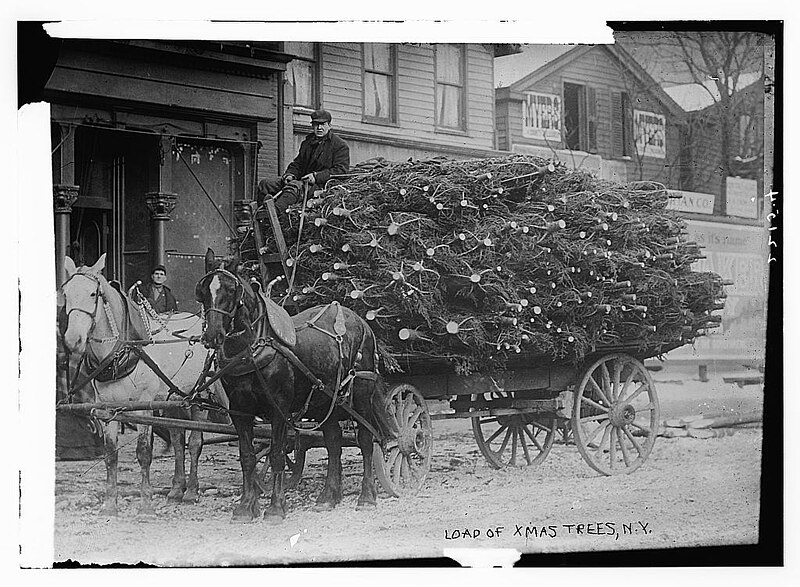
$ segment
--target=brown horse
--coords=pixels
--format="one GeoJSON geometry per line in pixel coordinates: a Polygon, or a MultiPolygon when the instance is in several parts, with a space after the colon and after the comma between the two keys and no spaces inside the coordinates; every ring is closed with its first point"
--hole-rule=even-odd
{"type": "Polygon", "coordinates": [[[258,489],[254,475],[256,462],[253,444],[254,416],[264,417],[272,424],[270,457],[272,496],[264,518],[280,521],[287,513],[284,479],[285,455],[288,427],[300,419],[317,422],[322,431],[328,456],[326,481],[314,509],[333,509],[342,499],[342,434],[339,421],[351,418],[343,403],[359,414],[357,437],[363,460],[363,476],[357,508],[375,507],[377,495],[372,464],[374,432],[386,439],[397,436],[396,424],[392,427],[386,411],[385,385],[377,372],[377,344],[372,330],[357,314],[335,303],[306,310],[290,318],[279,306],[257,291],[238,273],[238,258],[217,264],[212,250],[206,254],[206,274],[197,284],[196,295],[205,312],[206,323],[203,341],[207,347],[216,349],[224,387],[230,402],[230,414],[239,437],[240,460],[243,476],[242,498],[233,511],[233,522],[253,521],[259,514],[258,489]]]}

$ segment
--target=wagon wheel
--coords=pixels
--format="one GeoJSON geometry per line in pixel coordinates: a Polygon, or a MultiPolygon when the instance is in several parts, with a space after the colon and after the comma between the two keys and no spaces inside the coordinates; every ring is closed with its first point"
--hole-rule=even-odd
{"type": "Polygon", "coordinates": [[[642,465],[651,452],[657,436],[660,408],[652,378],[642,363],[629,355],[619,353],[605,356],[597,360],[586,370],[575,391],[572,424],[575,442],[582,456],[593,469],[606,475],[616,475],[630,473],[642,465]]]}
{"type": "MultiPolygon", "coordinates": [[[[551,450],[556,435],[557,419],[551,415],[529,413],[480,416],[471,418],[474,437],[482,454],[493,468],[501,469],[507,466],[522,466],[537,465],[544,461],[551,450]]],[[[472,403],[514,398],[513,392],[489,392],[482,394],[473,394],[471,397],[472,403]]]]}
{"type": "Polygon", "coordinates": [[[377,476],[384,490],[392,496],[399,497],[415,494],[421,487],[430,469],[432,449],[432,423],[425,399],[411,384],[401,383],[391,388],[387,401],[388,416],[396,421],[399,431],[399,438],[388,441],[383,448],[376,442],[373,454],[373,465],[377,476]]]}

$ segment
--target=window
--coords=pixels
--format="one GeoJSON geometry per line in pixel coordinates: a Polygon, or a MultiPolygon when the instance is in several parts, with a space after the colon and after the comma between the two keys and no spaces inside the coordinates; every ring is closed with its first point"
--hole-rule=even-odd
{"type": "Polygon", "coordinates": [[[564,116],[565,138],[565,147],[570,150],[588,151],[587,138],[586,107],[585,90],[584,86],[570,83],[564,83],[564,116]]]}
{"type": "Polygon", "coordinates": [[[286,42],[285,47],[286,52],[296,56],[287,66],[287,79],[294,89],[293,105],[316,109],[319,105],[317,44],[307,42],[286,42]]]}
{"type": "Polygon", "coordinates": [[[466,115],[465,69],[466,57],[464,45],[438,44],[435,47],[436,106],[435,124],[438,128],[462,131],[466,130],[466,115]]]}
{"type": "Polygon", "coordinates": [[[745,161],[751,160],[757,156],[759,150],[758,145],[758,129],[755,117],[748,114],[742,114],[739,118],[739,123],[738,127],[739,133],[739,143],[738,156],[740,160],[745,161]]]}
{"type": "Polygon", "coordinates": [[[396,84],[396,49],[394,45],[369,43],[363,45],[364,88],[363,93],[363,106],[364,118],[369,121],[384,122],[392,123],[396,121],[395,92],[396,84]]]}

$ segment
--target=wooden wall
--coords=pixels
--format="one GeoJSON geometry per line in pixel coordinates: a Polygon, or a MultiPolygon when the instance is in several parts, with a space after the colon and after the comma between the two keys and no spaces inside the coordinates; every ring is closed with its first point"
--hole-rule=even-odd
{"type": "MultiPolygon", "coordinates": [[[[534,91],[562,96],[564,83],[574,83],[595,89],[597,155],[606,160],[616,160],[626,166],[628,180],[649,179],[663,182],[672,187],[680,187],[680,129],[667,110],[640,82],[633,83],[632,76],[609,51],[602,46],[596,46],[567,62],[561,67],[525,87],[513,88],[519,92],[534,91]],[[615,118],[612,111],[613,94],[627,92],[631,98],[632,108],[662,114],[666,117],[666,159],[646,156],[638,158],[632,144],[630,160],[616,155],[613,140],[615,118]]],[[[565,144],[554,144],[522,136],[522,103],[519,97],[512,94],[511,98],[498,100],[496,120],[499,148],[512,149],[514,145],[527,145],[557,149],[565,149],[565,144]]]]}
{"type": "MultiPolygon", "coordinates": [[[[403,44],[397,46],[397,123],[393,125],[367,122],[363,120],[362,91],[362,45],[358,43],[324,43],[321,49],[322,87],[321,104],[332,113],[334,131],[345,138],[358,142],[351,154],[351,162],[356,163],[363,158],[380,155],[389,159],[388,153],[401,158],[424,152],[439,153],[467,156],[474,151],[476,156],[483,151],[495,149],[494,125],[493,54],[491,48],[480,45],[467,45],[466,56],[467,62],[466,85],[467,96],[466,127],[464,132],[436,130],[435,122],[434,46],[429,44],[403,44]],[[376,139],[374,145],[370,145],[372,138],[376,139]]],[[[295,125],[295,139],[296,145],[310,129],[304,124],[295,125]]]]}

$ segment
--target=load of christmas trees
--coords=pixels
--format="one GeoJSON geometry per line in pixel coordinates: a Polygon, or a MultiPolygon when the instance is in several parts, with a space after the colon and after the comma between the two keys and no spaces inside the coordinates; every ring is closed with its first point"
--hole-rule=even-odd
{"type": "MultiPolygon", "coordinates": [[[[558,361],[578,361],[601,346],[632,345],[652,356],[685,344],[719,324],[724,297],[722,278],[713,273],[691,271],[692,263],[703,257],[698,243],[686,241],[684,221],[667,207],[668,191],[652,181],[618,185],[537,157],[514,155],[509,157],[461,161],[438,159],[392,163],[374,159],[354,168],[348,177],[334,180],[291,209],[282,222],[289,251],[290,285],[288,298],[298,310],[337,300],[366,318],[385,348],[395,356],[427,357],[448,362],[459,372],[502,368],[509,359],[533,356],[558,361]]],[[[244,258],[257,259],[252,240],[243,237],[237,244],[244,258]]],[[[275,249],[273,235],[266,220],[261,220],[266,241],[262,252],[275,249]]]]}

